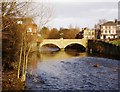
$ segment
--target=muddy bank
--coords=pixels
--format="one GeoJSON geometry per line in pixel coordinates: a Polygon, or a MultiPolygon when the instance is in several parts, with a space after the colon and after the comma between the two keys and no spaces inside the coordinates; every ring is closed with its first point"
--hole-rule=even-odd
{"type": "Polygon", "coordinates": [[[85,57],[80,57],[76,58],[66,59],[62,60],[49,62],[42,62],[38,63],[37,67],[33,72],[32,74],[28,73],[30,72],[28,71],[26,83],[26,89],[29,90],[119,90],[118,83],[118,73],[119,69],[118,64],[119,60],[107,59],[103,58],[85,57]]]}

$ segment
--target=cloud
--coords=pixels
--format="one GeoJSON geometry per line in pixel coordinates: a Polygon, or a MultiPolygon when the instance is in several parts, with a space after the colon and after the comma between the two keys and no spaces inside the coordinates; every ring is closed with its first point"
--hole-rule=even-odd
{"type": "Polygon", "coordinates": [[[106,9],[94,9],[90,11],[95,12],[97,13],[100,12],[106,12],[108,10],[106,9]]]}
{"type": "Polygon", "coordinates": [[[116,13],[114,12],[118,12],[118,9],[110,9],[109,12],[116,13]]]}
{"type": "Polygon", "coordinates": [[[114,13],[117,12],[118,12],[118,8],[114,9],[116,8],[111,9],[105,8],[101,8],[103,9],[94,9],[90,11],[98,13],[99,12],[113,12],[111,13],[115,12],[114,13]]]}
{"type": "Polygon", "coordinates": [[[47,25],[50,26],[59,28],[62,27],[68,27],[71,23],[73,26],[77,25],[81,27],[83,27],[87,26],[91,28],[94,27],[94,26],[98,21],[100,19],[113,20],[117,18],[118,16],[118,3],[108,2],[89,2],[75,3],[77,2],[71,3],[72,2],[66,3],[62,3],[56,2],[58,3],[53,3],[54,9],[55,10],[53,20],[47,25]]]}
{"type": "MultiPolygon", "coordinates": [[[[106,12],[112,13],[113,11],[116,15],[117,9],[117,3],[113,3],[111,2],[107,3],[103,2],[99,3],[94,2],[90,3],[92,2],[84,3],[86,2],[82,3],[84,2],[80,3],[65,3],[63,4],[59,3],[55,3],[55,7],[54,5],[55,10],[55,14],[57,18],[66,17],[66,18],[69,17],[83,17],[83,18],[95,16],[95,15],[98,16],[103,13],[108,13],[106,12]]],[[[113,16],[112,14],[111,16],[113,16]]]]}
{"type": "Polygon", "coordinates": [[[97,19],[85,18],[86,19],[80,18],[75,17],[77,18],[70,17],[72,18],[56,18],[51,21],[52,22],[48,24],[48,26],[53,27],[58,27],[56,28],[65,27],[69,27],[69,25],[72,25],[73,27],[78,26],[81,28],[87,27],[92,28],[94,27],[94,25],[98,20],[97,19]],[[91,24],[92,24],[92,25],[91,26],[91,24]]]}
{"type": "MultiPolygon", "coordinates": [[[[77,2],[119,2],[119,0],[34,0],[36,2],[44,1],[45,2],[55,2],[64,3],[77,2]]],[[[32,1],[33,1],[33,0],[32,0],[32,1]]]]}

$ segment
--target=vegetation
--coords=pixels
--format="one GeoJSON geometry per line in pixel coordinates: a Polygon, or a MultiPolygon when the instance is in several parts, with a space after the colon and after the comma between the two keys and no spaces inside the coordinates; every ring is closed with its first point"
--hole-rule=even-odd
{"type": "MultiPolygon", "coordinates": [[[[1,14],[0,15],[2,18],[2,53],[2,64],[4,72],[5,75],[7,70],[8,72],[9,70],[8,75],[11,75],[12,78],[11,70],[15,70],[14,74],[15,74],[13,78],[14,78],[15,81],[15,77],[21,78],[22,81],[25,81],[26,71],[27,67],[28,59],[29,54],[32,47],[32,43],[37,40],[36,39],[37,35],[35,34],[30,34],[26,31],[28,31],[27,26],[29,23],[33,23],[33,19],[36,17],[39,17],[42,21],[41,20],[41,25],[42,25],[46,24],[49,20],[50,17],[42,17],[44,16],[42,15],[46,16],[45,15],[49,16],[50,12],[49,15],[47,10],[51,8],[47,9],[47,7],[44,7],[43,3],[40,3],[39,6],[41,5],[41,9],[37,9],[42,12],[38,12],[36,9],[35,3],[29,2],[17,2],[16,0],[12,0],[9,2],[1,2],[1,7],[0,5],[1,10],[1,14]],[[17,21],[19,19],[23,20],[21,21],[27,21],[23,24],[18,24],[17,21]],[[18,69],[18,74],[16,74],[16,69],[18,69]]],[[[6,83],[8,81],[10,81],[8,77],[6,82],[4,82],[5,80],[6,79],[3,79],[3,83],[6,83]]],[[[4,87],[4,84],[3,85],[4,87]]],[[[16,85],[17,87],[17,84],[16,85]]]]}
{"type": "Polygon", "coordinates": [[[42,37],[42,38],[47,39],[57,39],[61,38],[61,34],[62,34],[62,38],[67,39],[75,39],[80,30],[77,28],[68,28],[70,29],[64,28],[60,28],[60,30],[58,30],[55,28],[50,29],[46,27],[43,27],[40,31],[40,33],[42,37]]]}
{"type": "Polygon", "coordinates": [[[112,40],[114,41],[109,41],[109,43],[114,44],[118,46],[120,46],[120,40],[112,40]]]}
{"type": "MultiPolygon", "coordinates": [[[[42,38],[47,39],[58,39],[62,37],[62,38],[67,39],[72,39],[79,38],[77,35],[79,32],[80,31],[79,28],[73,28],[71,27],[67,29],[65,28],[60,28],[60,30],[56,29],[57,28],[50,29],[46,27],[44,27],[46,23],[48,23],[51,17],[52,13],[49,7],[47,6],[44,7],[43,3],[38,4],[40,9],[36,10],[36,4],[31,2],[16,2],[16,0],[12,0],[9,2],[2,2],[0,8],[1,8],[1,12],[0,16],[2,16],[2,64],[4,73],[2,73],[7,75],[3,75],[5,79],[6,77],[7,79],[7,81],[3,79],[3,83],[7,83],[2,85],[6,87],[4,88],[20,88],[15,86],[18,85],[24,85],[19,82],[24,81],[25,81],[26,76],[26,72],[27,68],[28,60],[29,55],[32,48],[33,43],[36,42],[37,38],[36,39],[37,35],[38,34],[27,32],[30,31],[27,27],[29,25],[36,25],[32,24],[35,22],[33,21],[37,16],[40,20],[39,27],[40,28],[41,40],[42,38]],[[23,19],[21,20],[26,22],[23,24],[18,24],[17,21],[19,19],[23,19]],[[8,87],[6,84],[11,84],[14,83],[14,87],[13,85],[8,87]],[[9,70],[15,70],[12,72],[9,70]],[[9,71],[9,72],[6,73],[6,71],[9,71]],[[15,78],[18,78],[16,81],[15,78]],[[15,79],[15,83],[13,82],[15,79]],[[11,79],[10,77],[11,75],[11,79]]],[[[120,45],[120,42],[118,41],[117,41],[110,42],[114,44],[120,45]]],[[[81,39],[83,37],[82,33],[80,33],[80,37],[81,39]]]]}

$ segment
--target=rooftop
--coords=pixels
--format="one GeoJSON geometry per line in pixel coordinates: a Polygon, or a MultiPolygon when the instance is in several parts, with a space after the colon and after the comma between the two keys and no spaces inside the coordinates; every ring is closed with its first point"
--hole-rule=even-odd
{"type": "Polygon", "coordinates": [[[116,26],[116,23],[112,21],[108,21],[108,22],[102,24],[102,26],[116,26]]]}

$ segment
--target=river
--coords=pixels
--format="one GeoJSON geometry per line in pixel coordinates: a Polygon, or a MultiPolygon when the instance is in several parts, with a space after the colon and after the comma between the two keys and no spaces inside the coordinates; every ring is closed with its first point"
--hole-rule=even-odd
{"type": "Polygon", "coordinates": [[[29,90],[72,90],[118,90],[118,71],[119,69],[118,64],[120,61],[118,58],[114,57],[101,55],[89,54],[85,52],[79,52],[72,50],[66,51],[62,50],[60,51],[56,51],[58,50],[57,48],[53,49],[51,48],[39,50],[41,52],[35,52],[30,56],[27,75],[26,85],[26,89],[29,90]],[[95,64],[99,65],[96,67],[94,67],[95,64]]]}

